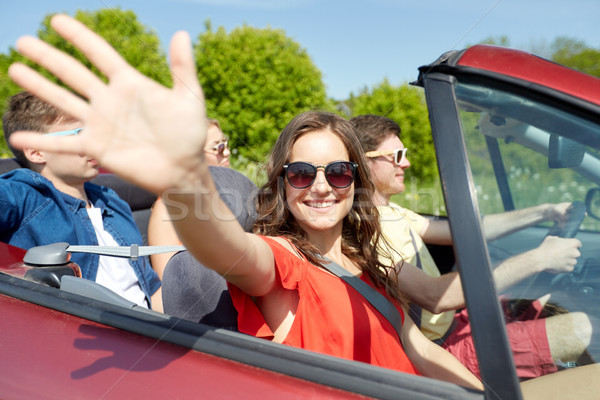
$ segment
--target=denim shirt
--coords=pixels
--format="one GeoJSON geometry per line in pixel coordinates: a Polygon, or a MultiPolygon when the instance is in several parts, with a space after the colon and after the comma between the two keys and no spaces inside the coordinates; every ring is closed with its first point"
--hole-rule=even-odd
{"type": "MultiPolygon", "coordinates": [[[[0,175],[0,241],[25,249],[40,245],[63,242],[75,245],[98,245],[97,236],[88,215],[85,202],[57,190],[49,180],[34,171],[22,168],[0,175]]],[[[96,207],[101,209],[105,230],[110,233],[119,245],[143,244],[143,240],[135,222],[129,205],[116,194],[112,189],[87,182],[84,186],[89,201],[96,207]]],[[[151,295],[155,293],[161,284],[157,274],[152,268],[147,257],[141,257],[136,261],[129,260],[149,304],[151,295]]],[[[80,265],[84,279],[95,280],[98,270],[99,254],[73,253],[70,260],[80,265]]]]}

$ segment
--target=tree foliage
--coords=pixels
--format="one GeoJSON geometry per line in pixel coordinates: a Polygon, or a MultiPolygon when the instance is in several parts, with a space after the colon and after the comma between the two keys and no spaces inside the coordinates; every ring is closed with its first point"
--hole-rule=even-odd
{"type": "MultiPolygon", "coordinates": [[[[95,11],[77,11],[75,17],[103,37],[134,67],[149,77],[164,85],[170,85],[171,81],[169,69],[164,52],[163,53],[157,34],[140,23],[133,11],[125,11],[118,8],[112,8],[95,11]]],[[[7,55],[0,55],[0,113],[4,112],[9,97],[22,90],[8,78],[8,68],[13,62],[22,61],[53,81],[60,83],[54,76],[38,66],[25,59],[12,48],[7,55]]],[[[38,31],[38,37],[78,59],[100,76],[103,76],[91,64],[82,53],[56,33],[50,26],[51,14],[44,18],[38,31]]],[[[4,157],[12,155],[7,147],[2,133],[0,147],[0,155],[4,157]]]]}
{"type": "Polygon", "coordinates": [[[431,182],[438,178],[437,166],[427,108],[422,90],[405,84],[398,86],[391,85],[386,79],[382,83],[370,89],[365,89],[349,101],[353,116],[364,114],[372,114],[385,116],[397,122],[401,128],[401,140],[408,149],[408,155],[411,162],[411,166],[406,173],[422,181],[431,182]]]}
{"type": "Polygon", "coordinates": [[[214,32],[207,21],[207,30],[199,36],[194,50],[199,79],[204,90],[209,116],[218,119],[224,131],[230,138],[232,146],[243,159],[260,162],[264,160],[282,129],[296,114],[310,109],[331,107],[327,102],[321,73],[301,46],[285,35],[284,31],[276,29],[260,29],[248,26],[238,27],[229,33],[221,26],[214,32]]]}
{"type": "Polygon", "coordinates": [[[501,36],[490,36],[478,43],[483,44],[495,45],[497,46],[510,47],[510,41],[507,36],[503,35],[501,36]]]}
{"type": "MultiPolygon", "coordinates": [[[[139,22],[134,12],[117,8],[109,8],[96,11],[77,11],[74,17],[104,38],[129,64],[145,75],[164,85],[170,86],[171,82],[169,67],[158,37],[156,33],[139,22]]],[[[56,33],[50,26],[51,14],[44,19],[38,34],[39,38],[75,57],[98,75],[102,75],[87,59],[82,53],[56,33]]]]}
{"type": "Polygon", "coordinates": [[[558,63],[574,69],[600,78],[600,50],[591,48],[582,41],[565,37],[558,37],[551,46],[553,51],[552,60],[558,63]]]}

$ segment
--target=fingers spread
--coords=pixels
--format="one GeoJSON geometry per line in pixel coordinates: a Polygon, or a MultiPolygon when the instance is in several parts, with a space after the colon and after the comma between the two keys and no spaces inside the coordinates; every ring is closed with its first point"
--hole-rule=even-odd
{"type": "Polygon", "coordinates": [[[77,60],[70,56],[58,50],[46,43],[34,37],[22,37],[17,42],[17,50],[25,56],[50,71],[57,77],[76,91],[84,96],[91,91],[97,90],[104,85],[102,81],[77,60]]]}
{"type": "Polygon", "coordinates": [[[130,68],[123,58],[101,37],[88,28],[80,22],[68,16],[58,14],[53,17],[51,21],[51,25],[61,36],[74,45],[103,73],[110,79],[113,75],[124,69],[130,68]]]}
{"type": "Polygon", "coordinates": [[[80,137],[76,136],[68,137],[54,137],[42,135],[38,132],[34,133],[30,132],[15,132],[10,137],[11,144],[20,149],[29,148],[33,148],[44,151],[60,153],[79,154],[85,153],[83,143],[80,137]]]}
{"type": "Polygon", "coordinates": [[[8,73],[11,79],[26,90],[45,100],[58,106],[66,113],[79,120],[83,120],[88,111],[89,106],[84,100],[63,88],[49,81],[37,72],[22,64],[14,64],[10,66],[8,73]]]}
{"type": "Polygon", "coordinates": [[[190,94],[194,96],[204,103],[204,99],[201,87],[198,82],[194,60],[192,52],[191,42],[188,34],[184,32],[180,31],[173,36],[170,46],[170,54],[172,74],[174,85],[174,90],[179,92],[183,95],[190,94]]]}

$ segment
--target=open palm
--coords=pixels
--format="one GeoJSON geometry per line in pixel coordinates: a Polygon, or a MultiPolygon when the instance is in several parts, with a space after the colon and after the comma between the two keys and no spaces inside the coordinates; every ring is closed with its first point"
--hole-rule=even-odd
{"type": "Polygon", "coordinates": [[[18,41],[17,48],[21,53],[50,71],[83,97],[78,96],[58,86],[22,64],[13,64],[9,72],[12,79],[21,86],[82,121],[84,134],[74,137],[48,137],[37,134],[16,134],[11,139],[16,147],[34,147],[40,150],[87,154],[95,158],[103,166],[129,180],[158,194],[169,188],[185,188],[193,185],[196,174],[203,164],[203,149],[206,136],[205,100],[197,80],[189,36],[182,32],[175,34],[171,42],[170,53],[174,86],[170,89],[162,86],[141,74],[125,62],[108,43],[79,22],[67,16],[57,15],[50,21],[58,33],[81,50],[96,67],[108,77],[108,83],[104,82],[79,62],[36,38],[24,37],[18,41]]]}

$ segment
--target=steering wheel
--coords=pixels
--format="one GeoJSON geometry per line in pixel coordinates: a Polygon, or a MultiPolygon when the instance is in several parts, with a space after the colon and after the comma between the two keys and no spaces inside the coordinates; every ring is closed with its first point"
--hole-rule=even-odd
{"type": "Polygon", "coordinates": [[[586,206],[583,202],[575,201],[571,203],[568,220],[566,221],[562,227],[556,222],[548,231],[547,236],[557,236],[563,238],[574,238],[586,214],[586,206]]]}

